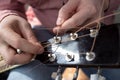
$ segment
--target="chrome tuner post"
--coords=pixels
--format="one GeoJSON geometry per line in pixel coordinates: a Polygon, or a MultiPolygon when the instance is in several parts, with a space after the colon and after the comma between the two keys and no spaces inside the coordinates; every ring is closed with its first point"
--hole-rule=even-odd
{"type": "Polygon", "coordinates": [[[52,39],[54,39],[54,43],[60,43],[62,39],[61,38],[61,37],[56,36],[52,39]]]}
{"type": "Polygon", "coordinates": [[[65,57],[65,60],[68,62],[72,61],[73,59],[74,61],[74,55],[73,54],[69,54],[67,53],[65,57]]]}
{"type": "Polygon", "coordinates": [[[98,29],[90,29],[90,37],[94,37],[93,38],[97,36],[99,31],[98,29]]]}
{"type": "Polygon", "coordinates": [[[94,60],[96,56],[94,52],[87,52],[86,55],[86,60],[89,61],[93,61],[94,60]]]}
{"type": "Polygon", "coordinates": [[[72,40],[76,40],[78,38],[78,34],[76,33],[70,33],[70,39],[72,40]]]}
{"type": "Polygon", "coordinates": [[[56,59],[56,55],[54,54],[48,54],[49,60],[50,62],[54,62],[56,59]]]}

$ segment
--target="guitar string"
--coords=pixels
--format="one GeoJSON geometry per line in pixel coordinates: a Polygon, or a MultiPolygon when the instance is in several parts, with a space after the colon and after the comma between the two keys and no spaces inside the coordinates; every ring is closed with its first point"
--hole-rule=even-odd
{"type": "MultiPolygon", "coordinates": [[[[102,16],[103,8],[104,8],[105,0],[103,0],[102,3],[102,5],[99,13],[98,14],[98,18],[99,20],[102,16]]],[[[93,41],[93,43],[91,47],[90,52],[93,52],[93,48],[94,49],[97,37],[98,36],[96,36],[93,41]]],[[[100,20],[97,21],[97,26],[96,27],[98,31],[98,35],[101,27],[100,24],[100,20]]]]}

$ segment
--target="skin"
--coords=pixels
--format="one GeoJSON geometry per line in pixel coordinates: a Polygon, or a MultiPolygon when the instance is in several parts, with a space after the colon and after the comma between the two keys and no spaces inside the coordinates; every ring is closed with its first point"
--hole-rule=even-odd
{"type": "Polygon", "coordinates": [[[43,48],[37,40],[34,35],[30,26],[27,21],[23,18],[18,16],[12,15],[5,17],[0,24],[0,50],[1,54],[6,61],[6,63],[11,65],[12,64],[24,64],[30,62],[34,55],[40,53],[42,53],[44,49],[43,48]],[[24,54],[17,54],[16,49],[18,49],[22,50],[24,54]]]}
{"type": "Polygon", "coordinates": [[[59,12],[57,22],[56,21],[57,28],[56,26],[53,30],[54,33],[58,33],[60,34],[69,30],[72,28],[79,28],[83,26],[83,25],[93,21],[97,19],[103,14],[105,9],[108,7],[109,1],[110,0],[67,0],[69,1],[61,8],[59,12]],[[101,7],[103,3],[103,2],[104,1],[104,5],[105,6],[101,7]],[[101,9],[102,7],[102,11],[101,9]]]}
{"type": "MultiPolygon", "coordinates": [[[[40,43],[38,43],[38,42],[34,35],[30,26],[27,21],[23,18],[19,16],[13,15],[9,15],[2,20],[0,24],[0,53],[3,57],[5,60],[7,64],[24,64],[30,62],[31,60],[34,56],[35,55],[39,53],[42,53],[44,50],[40,43]],[[17,54],[16,49],[18,49],[22,50],[24,54],[17,54]]],[[[80,25],[85,24],[88,19],[89,21],[89,22],[94,20],[98,17],[102,2],[102,0],[68,0],[68,2],[61,8],[59,12],[58,17],[56,24],[57,25],[53,30],[54,33],[57,33],[57,31],[59,31],[58,34],[59,33],[67,31],[71,28],[78,27],[80,25]]],[[[106,0],[105,3],[104,9],[106,8],[108,0],[106,0]]]]}

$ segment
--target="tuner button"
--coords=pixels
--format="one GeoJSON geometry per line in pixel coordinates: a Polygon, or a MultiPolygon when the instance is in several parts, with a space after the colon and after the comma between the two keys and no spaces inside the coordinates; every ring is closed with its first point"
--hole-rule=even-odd
{"type": "Polygon", "coordinates": [[[74,61],[74,55],[66,53],[68,54],[65,56],[65,60],[68,62],[72,61],[73,59],[74,61]]]}
{"type": "Polygon", "coordinates": [[[90,37],[96,37],[98,34],[98,29],[90,29],[90,37]]]}
{"type": "Polygon", "coordinates": [[[96,57],[94,52],[87,52],[86,55],[86,60],[89,61],[93,61],[95,58],[96,57]]]}
{"type": "Polygon", "coordinates": [[[78,34],[76,33],[70,33],[70,39],[72,40],[76,40],[78,38],[78,34]]]}
{"type": "Polygon", "coordinates": [[[50,62],[54,62],[56,59],[56,55],[54,54],[48,54],[49,60],[50,62]]]}

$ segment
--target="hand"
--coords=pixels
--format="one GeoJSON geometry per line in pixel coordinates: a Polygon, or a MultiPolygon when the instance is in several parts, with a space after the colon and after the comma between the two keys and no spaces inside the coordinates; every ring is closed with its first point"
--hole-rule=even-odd
{"type": "Polygon", "coordinates": [[[5,60],[7,64],[21,64],[28,63],[32,59],[34,55],[38,53],[42,53],[43,52],[43,48],[38,42],[34,35],[30,26],[27,21],[23,18],[18,16],[12,15],[8,15],[10,16],[5,17],[0,24],[0,53],[5,60]],[[17,54],[16,49],[19,49],[23,51],[23,53],[21,54],[17,54]]]}
{"type": "Polygon", "coordinates": [[[77,26],[81,27],[84,26],[82,25],[95,20],[100,16],[102,15],[100,14],[103,14],[105,9],[107,8],[109,1],[110,0],[68,0],[68,2],[61,8],[59,12],[57,22],[56,21],[57,28],[56,26],[53,30],[53,32],[58,33],[56,32],[61,33],[62,33],[67,31],[72,28],[79,27],[77,26]],[[104,1],[105,1],[104,4],[103,9],[101,10],[103,2],[104,1]]]}

